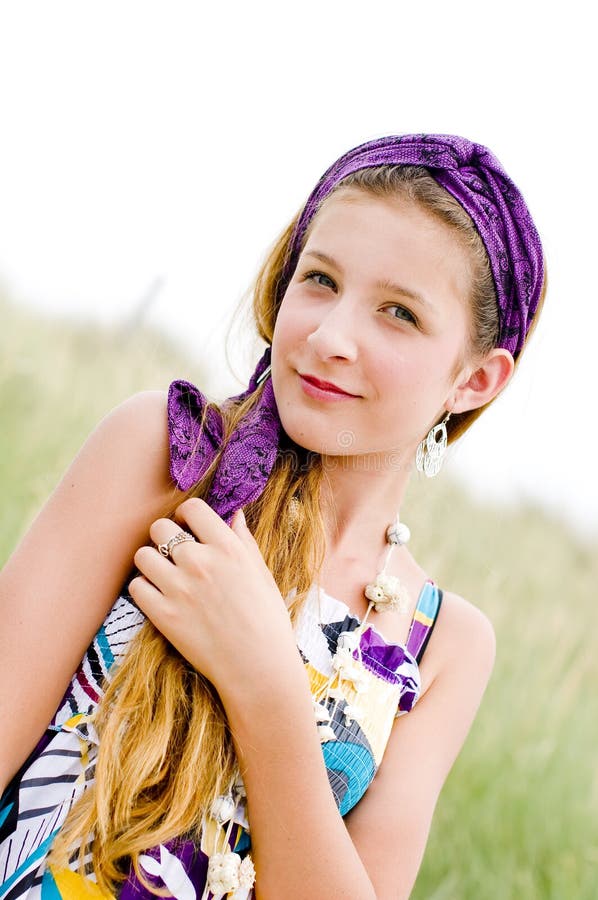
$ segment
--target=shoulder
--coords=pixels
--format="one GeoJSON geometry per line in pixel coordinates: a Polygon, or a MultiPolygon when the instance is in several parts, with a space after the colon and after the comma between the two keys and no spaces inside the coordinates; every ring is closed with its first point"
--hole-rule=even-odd
{"type": "Polygon", "coordinates": [[[146,496],[158,503],[177,492],[169,473],[169,438],[167,416],[167,394],[160,391],[145,391],[132,396],[111,410],[99,423],[90,435],[77,456],[70,470],[70,476],[61,487],[70,489],[85,485],[98,491],[107,491],[116,501],[119,496],[137,502],[146,496]]]}
{"type": "Polygon", "coordinates": [[[496,651],[496,641],[494,628],[489,618],[477,606],[452,591],[442,590],[442,602],[429,646],[424,655],[421,666],[426,688],[439,679],[473,679],[482,693],[493,670],[496,651]]]}
{"type": "Polygon", "coordinates": [[[163,470],[165,456],[168,452],[169,444],[167,413],[167,394],[161,391],[145,391],[133,395],[111,410],[99,423],[89,440],[99,448],[104,446],[109,453],[122,455],[126,459],[137,459],[144,468],[156,466],[163,470]]]}
{"type": "Polygon", "coordinates": [[[161,436],[167,440],[167,395],[165,391],[149,390],[134,394],[114,408],[103,418],[98,427],[113,434],[121,433],[126,434],[137,433],[141,436],[149,434],[155,437],[161,436]]]}
{"type": "Polygon", "coordinates": [[[443,591],[443,601],[437,626],[443,634],[449,650],[460,652],[466,647],[473,649],[483,657],[487,657],[493,662],[495,651],[495,634],[493,626],[489,618],[475,605],[454,592],[448,591],[443,591]]]}
{"type": "MultiPolygon", "coordinates": [[[[476,605],[453,591],[442,589],[442,601],[430,640],[422,659],[421,667],[424,684],[424,689],[434,680],[437,675],[448,667],[473,664],[490,674],[494,662],[496,647],[495,633],[491,621],[476,605]]],[[[422,583],[429,582],[436,584],[436,580],[432,577],[409,555],[409,582],[415,597],[422,583]]]]}

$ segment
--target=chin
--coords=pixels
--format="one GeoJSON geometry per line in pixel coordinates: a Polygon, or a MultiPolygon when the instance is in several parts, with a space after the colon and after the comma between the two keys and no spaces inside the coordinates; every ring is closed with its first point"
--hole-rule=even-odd
{"type": "Polygon", "coordinates": [[[281,420],[284,432],[291,443],[308,452],[320,454],[329,452],[326,443],[318,440],[316,436],[307,432],[304,428],[298,427],[294,427],[293,423],[288,424],[281,420]]]}

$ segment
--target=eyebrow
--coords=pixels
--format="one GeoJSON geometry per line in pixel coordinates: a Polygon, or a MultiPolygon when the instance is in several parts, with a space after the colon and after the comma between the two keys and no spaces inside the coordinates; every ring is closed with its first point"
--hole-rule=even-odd
{"type": "MultiPolygon", "coordinates": [[[[404,287],[387,279],[376,282],[375,287],[381,290],[387,291],[394,294],[409,298],[419,303],[431,311],[435,311],[432,305],[422,294],[404,287]]],[[[333,258],[324,253],[317,250],[310,250],[303,253],[303,256],[311,256],[316,258],[322,262],[331,266],[339,271],[340,267],[333,258]]]]}

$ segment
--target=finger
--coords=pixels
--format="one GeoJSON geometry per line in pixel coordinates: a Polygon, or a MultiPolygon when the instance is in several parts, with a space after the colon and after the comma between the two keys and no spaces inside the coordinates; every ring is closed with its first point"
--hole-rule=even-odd
{"type": "Polygon", "coordinates": [[[235,528],[238,527],[241,531],[245,530],[248,531],[246,520],[243,509],[239,508],[235,513],[231,521],[231,527],[235,528]]]}
{"type": "Polygon", "coordinates": [[[258,544],[246,523],[244,513],[241,508],[235,514],[231,522],[231,530],[234,532],[241,542],[255,565],[266,574],[272,585],[277,588],[273,575],[267,566],[260,548],[258,544]]]}
{"type": "Polygon", "coordinates": [[[197,540],[194,535],[185,532],[188,536],[186,540],[168,545],[171,540],[178,535],[181,535],[182,529],[176,523],[169,519],[158,519],[150,527],[150,536],[152,540],[156,545],[159,553],[164,557],[170,557],[174,563],[180,554],[184,552],[183,547],[184,543],[188,547],[197,540]],[[161,547],[167,549],[168,553],[162,552],[161,547]]]}
{"type": "Polygon", "coordinates": [[[157,545],[161,543],[164,543],[178,531],[181,529],[171,519],[161,518],[152,523],[149,531],[151,540],[157,545]]]}
{"type": "Polygon", "coordinates": [[[190,498],[179,505],[176,511],[176,520],[185,524],[201,543],[210,544],[220,544],[231,540],[231,530],[220,516],[204,501],[198,498],[190,498]]]}
{"type": "Polygon", "coordinates": [[[172,582],[173,574],[173,563],[162,555],[158,550],[149,546],[143,546],[136,551],[134,558],[135,565],[142,575],[162,592],[164,593],[172,582]]]}
{"type": "Polygon", "coordinates": [[[241,507],[234,515],[231,521],[231,529],[249,549],[254,555],[256,554],[263,559],[261,552],[257,543],[246,522],[245,515],[241,507]]]}
{"type": "Polygon", "coordinates": [[[134,577],[128,587],[129,593],[132,598],[141,611],[149,618],[153,620],[155,611],[159,609],[161,604],[164,604],[165,599],[162,593],[142,575],[134,577]]]}

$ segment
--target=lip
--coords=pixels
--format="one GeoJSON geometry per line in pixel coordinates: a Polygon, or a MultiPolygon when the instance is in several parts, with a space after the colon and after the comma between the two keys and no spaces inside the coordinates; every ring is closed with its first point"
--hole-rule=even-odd
{"type": "Polygon", "coordinates": [[[359,395],[352,394],[332,383],[324,381],[306,373],[298,373],[305,391],[312,396],[317,396],[331,398],[355,398],[359,395]]]}

